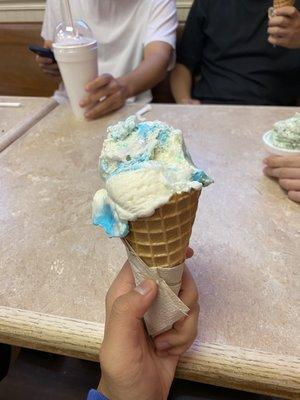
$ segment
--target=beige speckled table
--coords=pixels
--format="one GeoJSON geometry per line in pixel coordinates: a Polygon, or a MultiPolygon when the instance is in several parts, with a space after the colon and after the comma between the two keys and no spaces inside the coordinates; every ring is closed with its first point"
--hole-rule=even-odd
{"type": "MultiPolygon", "coordinates": [[[[182,129],[195,162],[215,178],[215,184],[203,191],[191,243],[196,254],[188,264],[194,275],[200,291],[201,308],[199,337],[192,348],[180,361],[178,376],[204,382],[290,398],[299,399],[300,388],[299,307],[300,211],[299,205],[290,201],[275,182],[262,175],[262,160],[265,154],[261,141],[262,134],[269,129],[276,120],[290,116],[295,112],[293,108],[154,105],[148,119],[161,119],[182,129]]],[[[91,225],[91,200],[100,183],[97,171],[97,164],[106,126],[136,111],[140,107],[133,104],[110,116],[94,122],[75,122],[68,108],[59,106],[0,155],[0,239],[1,249],[0,272],[0,341],[73,356],[96,360],[103,333],[105,292],[125,259],[125,253],[120,241],[107,239],[101,230],[91,225]]]]}
{"type": "Polygon", "coordinates": [[[16,140],[49,112],[57,106],[55,100],[49,98],[31,97],[22,97],[0,96],[0,102],[16,102],[21,103],[21,107],[15,108],[0,107],[0,152],[16,140]]]}

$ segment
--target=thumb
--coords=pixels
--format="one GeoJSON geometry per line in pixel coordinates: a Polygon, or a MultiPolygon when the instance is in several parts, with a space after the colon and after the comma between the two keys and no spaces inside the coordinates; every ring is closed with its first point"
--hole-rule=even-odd
{"type": "Polygon", "coordinates": [[[142,318],[155,299],[157,294],[157,286],[155,282],[149,279],[145,280],[133,290],[117,298],[113,304],[107,325],[107,335],[115,347],[119,342],[123,347],[125,342],[128,345],[136,345],[140,338],[140,336],[143,330],[142,318]]]}

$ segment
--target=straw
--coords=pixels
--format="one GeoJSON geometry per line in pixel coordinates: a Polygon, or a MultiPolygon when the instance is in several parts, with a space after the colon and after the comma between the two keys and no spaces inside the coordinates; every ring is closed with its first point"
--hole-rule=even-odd
{"type": "Polygon", "coordinates": [[[142,116],[144,115],[150,111],[152,110],[152,108],[150,104],[147,105],[135,113],[136,117],[141,121],[145,121],[147,119],[142,116]]]}
{"type": "Polygon", "coordinates": [[[0,107],[12,108],[16,108],[21,107],[21,103],[19,102],[0,102],[0,107]]]}
{"type": "Polygon", "coordinates": [[[75,30],[74,23],[71,10],[70,4],[69,0],[64,0],[64,4],[66,13],[67,22],[68,26],[72,27],[73,34],[75,35],[75,30]]]}

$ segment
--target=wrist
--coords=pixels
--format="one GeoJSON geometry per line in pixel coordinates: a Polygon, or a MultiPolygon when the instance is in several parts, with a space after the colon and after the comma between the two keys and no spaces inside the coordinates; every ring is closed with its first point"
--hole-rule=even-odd
{"type": "Polygon", "coordinates": [[[109,391],[106,384],[105,383],[104,379],[102,378],[101,377],[99,385],[97,390],[102,394],[109,399],[111,398],[109,391]]]}
{"type": "Polygon", "coordinates": [[[123,94],[126,101],[129,98],[134,96],[134,92],[130,84],[130,83],[126,77],[127,76],[124,76],[117,79],[117,80],[122,89],[123,94]]]}
{"type": "Polygon", "coordinates": [[[96,390],[93,389],[89,391],[88,395],[87,400],[109,400],[104,394],[96,390]]]}

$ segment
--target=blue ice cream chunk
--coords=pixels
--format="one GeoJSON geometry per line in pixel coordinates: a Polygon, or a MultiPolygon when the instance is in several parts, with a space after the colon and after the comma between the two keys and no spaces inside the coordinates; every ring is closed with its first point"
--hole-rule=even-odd
{"type": "Polygon", "coordinates": [[[191,180],[194,181],[200,182],[204,187],[206,187],[212,183],[213,183],[213,181],[204,171],[197,169],[196,170],[192,175],[191,180]]]}
{"type": "Polygon", "coordinates": [[[138,131],[138,136],[144,140],[146,140],[149,134],[150,132],[151,134],[151,128],[148,123],[141,123],[137,125],[138,131]]]}
{"type": "Polygon", "coordinates": [[[93,223],[94,225],[102,227],[106,233],[109,237],[113,237],[118,236],[123,237],[127,235],[129,231],[128,221],[123,222],[118,219],[116,219],[111,205],[107,203],[103,203],[100,207],[94,207],[93,218],[93,223]]]}

